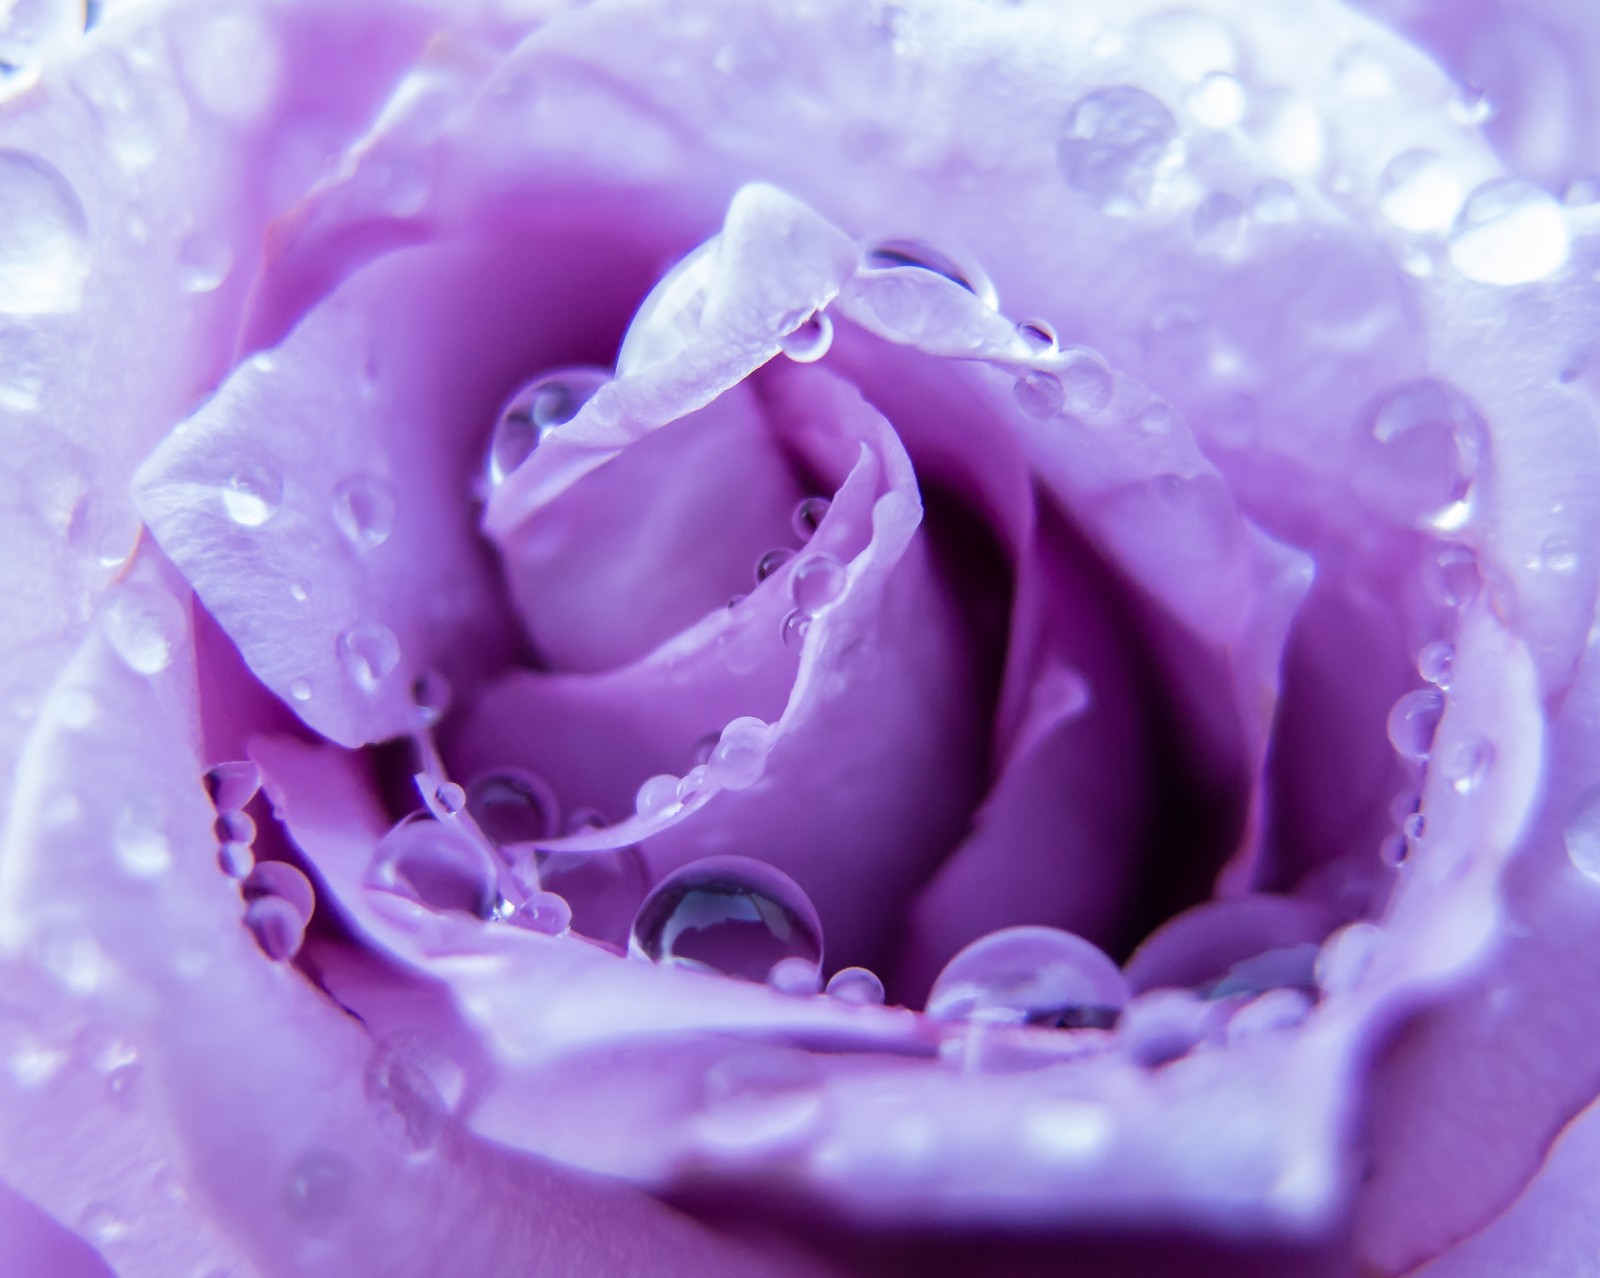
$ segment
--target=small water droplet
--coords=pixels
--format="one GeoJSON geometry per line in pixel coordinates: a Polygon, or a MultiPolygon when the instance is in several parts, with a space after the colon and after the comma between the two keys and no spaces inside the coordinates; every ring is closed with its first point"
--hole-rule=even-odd
{"type": "Polygon", "coordinates": [[[191,236],[181,245],[178,252],[179,282],[184,291],[195,293],[209,292],[217,289],[230,272],[232,265],[232,251],[227,242],[219,237],[204,233],[191,236]]]}
{"type": "Polygon", "coordinates": [[[229,517],[242,527],[253,528],[263,524],[278,510],[283,494],[282,479],[275,470],[259,463],[246,463],[230,477],[221,490],[222,502],[229,517]]]}
{"type": "Polygon", "coordinates": [[[250,844],[236,843],[225,843],[219,847],[217,860],[219,869],[228,877],[234,879],[244,879],[255,869],[254,849],[250,844]]]}
{"type": "Polygon", "coordinates": [[[1426,816],[1418,810],[1407,815],[1402,822],[1402,833],[1406,839],[1414,842],[1419,841],[1425,837],[1427,828],[1426,816]]]}
{"type": "Polygon", "coordinates": [[[833,325],[831,320],[824,312],[816,312],[780,338],[780,350],[791,360],[797,363],[807,364],[817,362],[826,355],[831,346],[833,338],[833,325]]]}
{"type": "Polygon", "coordinates": [[[434,912],[458,912],[482,919],[490,918],[498,899],[498,873],[487,851],[475,840],[453,826],[428,817],[412,817],[399,823],[378,843],[366,880],[371,888],[406,898],[434,912]]]}
{"type": "Polygon", "coordinates": [[[1476,409],[1453,387],[1432,377],[1388,387],[1366,405],[1362,419],[1365,429],[1359,443],[1355,478],[1362,493],[1391,516],[1415,525],[1435,518],[1466,498],[1478,470],[1487,429],[1476,409]]]}
{"type": "Polygon", "coordinates": [[[1031,354],[1050,354],[1055,352],[1058,347],[1058,337],[1054,328],[1047,321],[1036,319],[1026,319],[1017,322],[1015,328],[1019,339],[1031,354]]]}
{"type": "Polygon", "coordinates": [[[819,966],[809,958],[794,956],[781,959],[769,970],[766,983],[779,993],[797,997],[812,996],[820,992],[822,985],[819,966]]]}
{"type": "Polygon", "coordinates": [[[1179,421],[1177,414],[1170,406],[1162,403],[1155,403],[1138,412],[1133,423],[1145,433],[1158,436],[1167,435],[1177,428],[1179,421]]]}
{"type": "Polygon", "coordinates": [[[773,867],[746,857],[722,856],[695,861],[666,876],[649,894],[634,921],[629,946],[631,954],[658,963],[692,967],[762,983],[782,959],[801,958],[815,967],[821,963],[823,947],[820,922],[808,898],[793,880],[773,867]]]}
{"type": "Polygon", "coordinates": [[[249,760],[220,762],[207,770],[203,777],[206,791],[214,807],[220,812],[237,812],[246,807],[259,791],[261,778],[257,765],[249,760]]]}
{"type": "Polygon", "coordinates": [[[441,812],[447,815],[459,813],[466,805],[466,792],[462,786],[452,781],[438,781],[432,788],[433,802],[430,807],[436,805],[441,812]]]}
{"type": "Polygon", "coordinates": [[[679,777],[668,772],[650,777],[639,787],[635,797],[635,813],[642,817],[652,817],[669,813],[680,807],[677,795],[679,777]]]}
{"type": "Polygon", "coordinates": [[[560,828],[557,800],[553,790],[534,774],[519,769],[505,768],[476,776],[467,787],[466,808],[486,837],[500,847],[531,843],[554,836],[560,828]]]}
{"type": "Polygon", "coordinates": [[[1404,230],[1417,233],[1443,231],[1452,225],[1460,209],[1464,193],[1461,182],[1454,168],[1440,156],[1427,150],[1408,150],[1394,157],[1383,169],[1378,182],[1378,207],[1390,222],[1404,230]]]}
{"type": "Polygon", "coordinates": [[[759,584],[776,573],[794,557],[795,551],[786,547],[778,547],[767,551],[758,560],[754,571],[755,581],[759,584]]]}
{"type": "Polygon", "coordinates": [[[1093,414],[1108,406],[1113,393],[1113,378],[1110,368],[1098,353],[1087,348],[1073,348],[1065,352],[1058,374],[1064,393],[1064,403],[1067,410],[1076,414],[1093,414]]]}
{"type": "Polygon", "coordinates": [[[119,813],[113,835],[114,848],[118,862],[122,869],[135,878],[148,879],[164,874],[170,867],[173,859],[171,845],[163,828],[162,813],[154,802],[130,804],[119,813]]]}
{"type": "Polygon", "coordinates": [[[1249,102],[1244,86],[1233,76],[1224,72],[1215,72],[1207,75],[1189,91],[1186,101],[1190,114],[1201,124],[1209,128],[1222,129],[1238,124],[1244,117],[1249,102]]]}
{"type": "Polygon", "coordinates": [[[975,263],[961,261],[921,241],[904,239],[880,242],[867,251],[863,259],[863,268],[870,271],[909,268],[927,272],[951,282],[975,296],[990,310],[998,308],[998,294],[991,280],[975,263]]]}
{"type": "Polygon", "coordinates": [[[1463,125],[1476,127],[1485,123],[1494,116],[1494,107],[1482,88],[1463,82],[1455,87],[1447,105],[1448,112],[1455,121],[1463,125]]]}
{"type": "Polygon", "coordinates": [[[790,581],[791,596],[798,610],[813,617],[841,596],[847,586],[847,569],[837,558],[824,551],[804,556],[792,574],[790,581]]]}
{"type": "Polygon", "coordinates": [[[356,1176],[354,1164],[345,1156],[329,1149],[313,1149],[303,1154],[291,1165],[286,1176],[282,1201],[286,1213],[303,1228],[312,1233],[324,1232],[341,1218],[350,1207],[356,1176]]]}
{"type": "Polygon", "coordinates": [[[1148,204],[1157,174],[1172,149],[1178,132],[1175,116],[1164,104],[1144,90],[1127,84],[1097,89],[1078,99],[1066,114],[1057,143],[1057,161],[1067,185],[1105,212],[1116,214],[1136,213],[1148,204]]]}
{"type": "Polygon", "coordinates": [[[1569,573],[1575,570],[1579,563],[1579,555],[1571,542],[1564,537],[1557,535],[1545,540],[1540,547],[1539,566],[1546,571],[1563,574],[1569,573]]]}
{"type": "Polygon", "coordinates": [[[848,967],[836,972],[828,981],[825,992],[842,1002],[855,1005],[881,1005],[885,999],[885,991],[881,980],[869,969],[862,967],[848,967]]]}
{"type": "Polygon", "coordinates": [[[796,651],[800,651],[810,630],[813,619],[809,613],[799,609],[793,609],[785,616],[780,625],[780,638],[786,648],[796,651]]]}
{"type": "Polygon", "coordinates": [[[1454,666],[1455,654],[1454,644],[1446,640],[1438,640],[1425,645],[1418,655],[1417,664],[1418,673],[1425,681],[1440,687],[1448,687],[1454,666]]]}
{"type": "Polygon", "coordinates": [[[740,717],[729,722],[723,730],[707,763],[709,780],[721,788],[731,790],[744,790],[755,784],[764,773],[771,740],[771,729],[765,721],[754,717],[740,717]]]}
{"type": "Polygon", "coordinates": [[[157,588],[140,584],[125,588],[110,602],[104,615],[103,624],[108,641],[127,665],[139,674],[156,675],[168,667],[178,646],[187,634],[188,625],[184,608],[172,596],[157,588]]]}
{"type": "Polygon", "coordinates": [[[255,822],[249,815],[240,811],[226,810],[219,813],[214,823],[213,832],[219,843],[252,844],[255,838],[257,831],[255,822]]]}
{"type": "Polygon", "coordinates": [[[20,411],[29,411],[37,408],[41,401],[44,386],[45,348],[43,338],[34,330],[17,326],[0,327],[0,405],[20,411]]]}
{"type": "Polygon", "coordinates": [[[303,584],[297,582],[289,584],[288,591],[293,600],[298,603],[305,603],[309,598],[309,592],[303,584]]]}
{"type": "Polygon", "coordinates": [[[268,860],[257,864],[240,887],[241,894],[248,902],[270,894],[288,902],[304,920],[309,920],[315,908],[315,891],[306,874],[286,861],[268,860]]]}
{"type": "Polygon", "coordinates": [[[310,700],[312,695],[312,686],[309,680],[304,678],[294,678],[289,685],[290,696],[295,700],[302,703],[310,700]]]}
{"type": "Polygon", "coordinates": [[[400,646],[394,632],[382,622],[370,621],[357,624],[341,633],[337,641],[341,660],[348,675],[364,691],[371,692],[396,669],[400,656],[400,646]]]}
{"type": "Polygon", "coordinates": [[[1404,759],[1415,761],[1425,760],[1429,757],[1434,736],[1445,709],[1445,699],[1437,689],[1428,688],[1406,693],[1396,701],[1389,714],[1387,722],[1388,737],[1397,754],[1404,759]]]}
{"type": "Polygon", "coordinates": [[[78,308],[90,270],[90,249],[87,216],[73,187],[58,169],[38,156],[14,149],[0,149],[0,310],[20,314],[65,313],[78,308]]]}
{"type": "Polygon", "coordinates": [[[568,902],[561,896],[548,891],[539,891],[531,894],[514,910],[508,921],[515,926],[544,935],[555,936],[565,935],[572,927],[573,913],[568,902]]]}
{"type": "Polygon", "coordinates": [[[1383,864],[1396,868],[1404,864],[1408,859],[1410,850],[1409,840],[1402,834],[1392,834],[1385,837],[1379,844],[1379,858],[1383,864]]]}
{"type": "Polygon", "coordinates": [[[939,1020],[984,1021],[1071,1027],[1113,1019],[1129,999],[1129,988],[1119,968],[1093,944],[1074,934],[1048,927],[1024,926],[1001,929],[968,945],[950,960],[935,982],[927,1003],[927,1014],[939,1020]]]}
{"type": "Polygon", "coordinates": [[[1450,236],[1450,260],[1462,275],[1478,283],[1507,286],[1524,284],[1547,278],[1565,266],[1570,253],[1570,233],[1562,209],[1548,193],[1532,183],[1514,178],[1499,178],[1484,183],[1475,188],[1463,206],[1450,236]]]}
{"type": "Polygon", "coordinates": [[[831,502],[828,498],[820,496],[808,496],[798,503],[792,515],[791,524],[796,536],[802,541],[807,541],[816,533],[831,507],[831,502]]]}
{"type": "Polygon", "coordinates": [[[451,703],[452,691],[448,678],[436,670],[426,670],[415,679],[411,688],[413,702],[417,709],[419,722],[424,729],[437,726],[447,712],[451,703]]]}
{"type": "Polygon", "coordinates": [[[1031,370],[1019,375],[1013,387],[1014,398],[1024,413],[1036,419],[1048,419],[1061,410],[1065,399],[1065,393],[1061,380],[1052,373],[1040,370],[1031,370]]]}
{"type": "Polygon", "coordinates": [[[587,366],[573,366],[542,374],[517,389],[501,408],[491,440],[488,461],[488,477],[491,487],[497,487],[527,460],[550,434],[573,419],[594,394],[612,378],[608,370],[587,366]]]}
{"type": "Polygon", "coordinates": [[[1431,596],[1444,607],[1457,608],[1471,601],[1482,586],[1476,553],[1469,547],[1458,544],[1445,544],[1424,564],[1425,583],[1431,596]]]}
{"type": "Polygon", "coordinates": [[[128,1233],[129,1225],[126,1219],[107,1203],[95,1202],[86,1207],[80,1219],[80,1228],[83,1235],[98,1246],[105,1246],[116,1242],[128,1233]]]}
{"type": "Polygon", "coordinates": [[[267,894],[255,898],[247,904],[244,915],[244,922],[264,955],[273,962],[289,962],[297,955],[304,939],[306,921],[292,903],[279,896],[267,894]]]}
{"type": "Polygon", "coordinates": [[[1569,208],[1586,208],[1600,203],[1600,175],[1590,175],[1570,180],[1563,190],[1562,203],[1569,208]]]}
{"type": "Polygon", "coordinates": [[[1455,793],[1465,796],[1477,790],[1493,765],[1496,752],[1492,743],[1480,736],[1453,741],[1444,751],[1439,766],[1455,793]]]}
{"type": "Polygon", "coordinates": [[[353,547],[362,552],[373,550],[387,541],[393,530],[396,514],[396,502],[392,486],[381,477],[368,473],[358,473],[341,479],[334,489],[333,517],[341,532],[353,547]]]}
{"type": "Polygon", "coordinates": [[[1570,809],[1564,833],[1565,846],[1569,857],[1575,867],[1592,881],[1600,882],[1600,784],[1588,788],[1578,795],[1570,809]]]}

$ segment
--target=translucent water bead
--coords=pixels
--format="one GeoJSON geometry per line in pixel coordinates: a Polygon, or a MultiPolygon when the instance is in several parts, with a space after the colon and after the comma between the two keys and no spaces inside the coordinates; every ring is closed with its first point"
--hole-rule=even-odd
{"type": "Polygon", "coordinates": [[[483,919],[493,914],[498,898],[497,871],[487,851],[477,842],[452,826],[415,814],[399,823],[378,843],[366,880],[371,888],[403,897],[436,912],[455,911],[483,919]]]}
{"type": "Polygon", "coordinates": [[[976,296],[991,311],[998,307],[998,294],[992,281],[975,263],[961,262],[921,241],[905,239],[881,242],[869,250],[863,258],[863,266],[869,270],[883,270],[899,268],[914,268],[942,277],[976,296]]]}
{"type": "Polygon", "coordinates": [[[631,924],[649,888],[649,875],[638,848],[629,846],[609,851],[575,853],[539,851],[535,858],[540,886],[568,903],[572,929],[585,937],[621,948],[627,944],[631,924]]]}
{"type": "Polygon", "coordinates": [[[1058,137],[1057,161],[1067,185],[1107,213],[1133,214],[1147,205],[1157,175],[1178,134],[1176,118],[1167,106],[1144,90],[1127,84],[1096,89],[1078,99],[1067,111],[1058,137]]]}
{"type": "Polygon", "coordinates": [[[1069,932],[1044,926],[1019,926],[999,930],[968,945],[951,959],[935,982],[927,1003],[927,1014],[939,1020],[1041,1025],[1065,1028],[1110,1025],[1127,1003],[1130,990],[1118,966],[1095,945],[1069,932]]]}
{"type": "Polygon", "coordinates": [[[502,768],[476,776],[466,788],[466,810],[486,837],[499,847],[530,843],[559,834],[559,813],[554,792],[542,779],[521,769],[502,768]]]}
{"type": "Polygon", "coordinates": [[[496,487],[525,462],[552,431],[570,421],[597,391],[612,378],[608,370],[585,366],[574,366],[544,373],[525,383],[512,394],[500,410],[491,440],[487,466],[490,486],[496,487]]]}
{"type": "Polygon", "coordinates": [[[749,857],[721,856],[698,860],[670,874],[657,885],[640,907],[631,931],[630,954],[658,963],[690,967],[763,983],[776,966],[786,959],[801,959],[819,968],[823,951],[821,924],[813,906],[799,886],[783,872],[749,857]]]}
{"type": "Polygon", "coordinates": [[[293,959],[299,951],[315,905],[315,890],[304,874],[294,866],[282,861],[265,861],[255,866],[239,886],[246,904],[244,921],[263,953],[274,962],[286,962],[293,959]]]}

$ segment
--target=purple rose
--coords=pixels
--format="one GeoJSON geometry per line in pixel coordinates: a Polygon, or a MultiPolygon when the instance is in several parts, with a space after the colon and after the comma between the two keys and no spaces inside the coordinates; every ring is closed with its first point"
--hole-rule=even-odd
{"type": "Polygon", "coordinates": [[[671,3],[107,3],[82,16],[23,0],[0,39],[0,403],[12,486],[0,508],[14,569],[3,672],[12,715],[0,857],[0,1270],[32,1275],[1015,1274],[1573,1274],[1600,1248],[1583,1195],[1600,1160],[1600,1001],[1586,975],[1600,932],[1600,679],[1590,658],[1600,566],[1596,141],[1600,21],[1581,4],[1300,4],[671,3]]]}

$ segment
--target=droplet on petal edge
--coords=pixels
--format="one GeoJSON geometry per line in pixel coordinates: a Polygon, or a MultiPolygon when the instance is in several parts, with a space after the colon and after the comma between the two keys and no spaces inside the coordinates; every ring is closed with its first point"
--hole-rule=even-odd
{"type": "Polygon", "coordinates": [[[595,393],[612,378],[609,370],[586,366],[574,366],[543,373],[522,385],[509,397],[499,412],[491,438],[487,464],[487,477],[491,489],[498,487],[531,456],[544,440],[574,417],[595,393]]]}
{"type": "Polygon", "coordinates": [[[970,1020],[1057,1026],[1065,1028],[1100,1024],[1113,1019],[1129,999],[1128,985],[1119,968],[1093,944],[1073,934],[1055,928],[1024,926],[1003,929],[972,943],[951,959],[935,982],[927,1003],[927,1013],[938,1020],[970,1020]]]}

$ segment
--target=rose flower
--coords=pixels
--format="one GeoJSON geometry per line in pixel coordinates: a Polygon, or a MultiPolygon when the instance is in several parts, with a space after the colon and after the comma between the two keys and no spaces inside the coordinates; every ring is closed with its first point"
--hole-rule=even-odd
{"type": "Polygon", "coordinates": [[[0,84],[0,392],[14,580],[4,670],[12,719],[0,858],[0,1269],[25,1275],[323,1275],[1572,1274],[1600,1247],[1580,1194],[1599,1155],[1600,1001],[1586,972],[1600,934],[1600,679],[1591,656],[1600,565],[1600,446],[1594,410],[1600,183],[1583,179],[1600,30],[1574,6],[1417,8],[1394,16],[1441,60],[1334,0],[1013,4],[607,0],[574,5],[172,2],[12,7],[0,84]]]}

